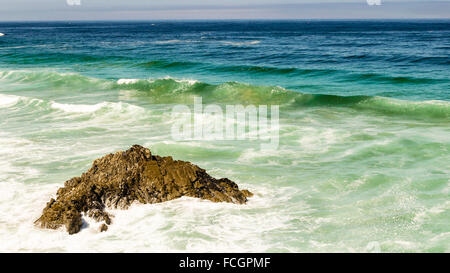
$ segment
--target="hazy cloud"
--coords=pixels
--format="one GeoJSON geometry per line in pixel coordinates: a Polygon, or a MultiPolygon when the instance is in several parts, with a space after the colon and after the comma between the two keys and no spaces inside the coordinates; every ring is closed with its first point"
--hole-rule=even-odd
{"type": "Polygon", "coordinates": [[[381,0],[382,6],[369,6],[366,0],[323,0],[319,1],[303,0],[229,0],[225,1],[209,0],[153,0],[149,1],[139,0],[81,0],[81,5],[68,5],[66,0],[41,0],[37,1],[27,0],[0,0],[0,21],[43,20],[154,20],[177,19],[319,19],[327,18],[332,19],[348,18],[353,19],[386,18],[450,18],[450,0],[442,1],[398,1],[381,0]]]}

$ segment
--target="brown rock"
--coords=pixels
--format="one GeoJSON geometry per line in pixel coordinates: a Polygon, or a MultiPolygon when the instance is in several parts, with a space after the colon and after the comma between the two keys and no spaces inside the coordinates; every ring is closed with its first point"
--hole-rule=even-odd
{"type": "Polygon", "coordinates": [[[150,150],[138,145],[134,145],[128,151],[108,155],[102,158],[95,160],[90,170],[78,177],[73,178],[65,182],[64,187],[58,190],[56,200],[52,198],[43,211],[42,215],[35,223],[43,228],[56,229],[64,225],[70,235],[80,231],[82,224],[82,213],[100,222],[107,223],[102,225],[101,230],[105,231],[103,225],[108,225],[112,222],[110,215],[103,210],[107,207],[112,208],[127,208],[135,201],[146,204],[158,203],[175,199],[185,196],[200,198],[217,202],[229,202],[243,205],[253,194],[246,190],[240,191],[238,185],[226,178],[216,179],[207,174],[205,170],[188,162],[174,160],[170,157],[153,156],[150,150]]]}
{"type": "Polygon", "coordinates": [[[106,232],[108,229],[108,225],[104,224],[101,225],[99,230],[101,231],[99,232],[106,232]]]}

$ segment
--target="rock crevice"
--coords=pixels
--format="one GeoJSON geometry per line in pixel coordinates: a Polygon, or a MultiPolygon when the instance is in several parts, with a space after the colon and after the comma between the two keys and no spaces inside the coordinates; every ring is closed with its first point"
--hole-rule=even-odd
{"type": "Polygon", "coordinates": [[[227,178],[217,179],[213,178],[203,169],[189,162],[175,160],[171,157],[154,156],[149,149],[135,145],[128,150],[110,154],[95,161],[90,169],[79,177],[75,177],[65,182],[64,186],[57,191],[57,197],[49,201],[43,211],[42,216],[34,223],[43,228],[55,229],[65,226],[68,234],[75,234],[81,230],[83,214],[103,223],[100,230],[105,232],[112,221],[110,216],[104,208],[117,208],[126,209],[135,201],[145,204],[159,203],[179,198],[185,196],[199,198],[216,202],[227,202],[239,204],[245,204],[252,193],[246,190],[240,190],[237,184],[227,178]]]}

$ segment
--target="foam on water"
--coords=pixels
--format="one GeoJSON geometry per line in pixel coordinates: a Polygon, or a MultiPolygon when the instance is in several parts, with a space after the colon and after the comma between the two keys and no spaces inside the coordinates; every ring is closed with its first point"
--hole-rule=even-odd
{"type": "Polygon", "coordinates": [[[126,111],[135,114],[143,113],[144,109],[138,106],[120,102],[118,103],[105,102],[97,104],[92,105],[76,104],[66,104],[51,102],[51,108],[63,111],[69,113],[91,113],[96,112],[102,110],[113,112],[122,112],[126,111]]]}
{"type": "Polygon", "coordinates": [[[99,233],[99,224],[84,216],[85,225],[81,232],[75,235],[68,235],[63,229],[57,230],[43,230],[35,227],[32,222],[38,218],[45,203],[56,192],[57,184],[43,186],[39,185],[29,186],[19,183],[0,183],[0,190],[2,194],[0,200],[0,238],[3,242],[0,251],[43,252],[63,251],[74,252],[86,251],[93,252],[182,252],[186,251],[201,252],[206,248],[213,252],[246,251],[266,251],[275,247],[277,243],[262,239],[261,234],[268,233],[288,227],[288,217],[272,212],[262,218],[253,212],[260,210],[268,210],[275,200],[268,197],[274,197],[272,190],[260,188],[255,191],[256,195],[246,206],[222,203],[214,203],[191,198],[183,198],[164,203],[149,205],[135,204],[127,210],[108,210],[114,215],[113,222],[107,233],[99,233]]]}
{"type": "Polygon", "coordinates": [[[20,101],[21,97],[17,96],[11,95],[0,94],[0,106],[1,108],[5,107],[7,108],[15,105],[20,101]]]}
{"type": "MultiPolygon", "coordinates": [[[[250,251],[288,252],[293,251],[366,251],[369,243],[376,240],[383,251],[407,251],[425,247],[423,242],[412,244],[413,240],[406,230],[420,231],[429,217],[441,218],[449,205],[424,206],[413,215],[407,216],[420,204],[414,192],[407,194],[404,188],[414,185],[414,180],[395,181],[395,177],[377,177],[377,173],[366,172],[363,177],[355,176],[351,168],[343,168],[330,179],[326,172],[337,168],[326,161],[338,144],[352,138],[358,130],[342,134],[338,128],[319,127],[303,132],[308,136],[303,136],[301,131],[286,131],[285,137],[292,139],[282,145],[277,153],[261,151],[245,142],[235,143],[231,146],[218,142],[206,142],[197,141],[180,143],[159,135],[147,138],[142,134],[141,140],[157,154],[171,154],[177,159],[189,159],[205,168],[217,177],[228,177],[234,180],[243,188],[248,188],[257,195],[246,205],[219,204],[188,198],[184,198],[161,204],[149,205],[134,204],[129,210],[111,210],[115,216],[108,232],[98,233],[98,224],[87,218],[84,229],[79,234],[70,236],[63,230],[41,230],[31,224],[39,215],[46,202],[54,195],[58,186],[62,186],[63,181],[86,170],[94,158],[114,151],[112,143],[126,139],[141,131],[151,132],[166,127],[163,122],[150,124],[141,128],[142,124],[129,127],[126,133],[121,129],[122,139],[109,132],[110,139],[98,138],[104,145],[93,145],[95,138],[79,142],[91,146],[84,148],[64,147],[65,138],[52,138],[53,148],[12,135],[3,135],[0,165],[2,166],[1,178],[0,225],[0,240],[5,242],[0,251],[42,251],[143,252],[162,251],[167,252],[202,251],[206,249],[213,252],[250,251]],[[48,183],[36,182],[28,184],[22,181],[36,181],[37,174],[46,174],[50,169],[54,171],[60,169],[62,173],[49,179],[48,183]],[[310,154],[294,147],[299,139],[309,147],[310,154]],[[40,169],[25,173],[20,165],[24,162],[40,169]],[[37,162],[48,162],[48,158],[53,158],[55,166],[40,166],[37,162]],[[328,235],[331,231],[342,237],[342,241],[336,242],[328,235]],[[349,238],[346,229],[352,229],[352,233],[371,240],[363,240],[359,237],[349,238]],[[390,237],[388,231],[403,235],[403,240],[390,237]],[[55,167],[65,162],[70,163],[64,167],[55,167]],[[317,141],[313,142],[313,136],[319,136],[317,141]],[[84,164],[76,163],[80,158],[84,164]],[[365,215],[369,210],[373,214],[365,215]]],[[[442,238],[434,241],[432,246],[442,249],[442,244],[450,238],[431,232],[426,238],[442,238]]],[[[365,149],[355,149],[352,155],[340,159],[347,166],[352,166],[352,157],[363,153],[365,149]]],[[[101,120],[90,119],[91,126],[102,126],[101,120]]],[[[376,158],[364,164],[379,164],[376,158]]],[[[134,141],[121,143],[125,148],[134,141]]]]}
{"type": "Polygon", "coordinates": [[[258,141],[239,141],[228,143],[214,140],[177,142],[170,138],[170,127],[178,119],[170,114],[171,105],[147,104],[136,105],[123,102],[104,102],[93,104],[65,103],[22,96],[2,95],[5,103],[2,126],[6,131],[0,138],[2,200],[0,204],[2,231],[0,240],[9,242],[0,250],[35,251],[188,251],[240,251],[366,251],[369,243],[376,241],[383,251],[408,251],[414,249],[435,249],[446,251],[445,243],[449,238],[427,225],[427,221],[442,221],[448,210],[448,203],[438,205],[448,190],[448,172],[442,162],[448,162],[445,150],[449,148],[445,133],[448,127],[438,124],[432,128],[423,121],[405,120],[397,116],[382,126],[385,116],[373,115],[355,115],[354,110],[342,108],[295,108],[280,120],[280,148],[276,151],[261,151],[258,141]],[[93,159],[137,143],[150,147],[155,154],[170,155],[177,159],[192,161],[218,177],[228,177],[257,194],[246,206],[213,203],[190,199],[184,199],[162,204],[145,206],[137,204],[127,211],[112,211],[116,215],[108,233],[98,233],[98,224],[86,218],[86,227],[76,237],[68,236],[63,230],[53,231],[36,229],[32,224],[56,189],[66,180],[87,170],[93,159]],[[418,193],[423,191],[420,181],[428,181],[435,197],[431,203],[422,203],[418,193]],[[27,131],[17,129],[14,123],[27,125],[27,131]],[[443,241],[436,240],[427,245],[424,240],[441,237],[443,241]],[[415,232],[428,239],[414,239],[415,232]],[[359,236],[350,239],[348,229],[359,236]],[[332,236],[342,236],[342,242],[336,242],[332,236]],[[22,203],[19,211],[12,200],[22,203]],[[388,234],[400,234],[398,238],[388,234]]]}
{"type": "Polygon", "coordinates": [[[181,40],[174,39],[173,40],[157,41],[153,43],[155,44],[174,44],[182,42],[181,40]]]}
{"type": "Polygon", "coordinates": [[[146,79],[148,80],[140,79],[119,79],[117,82],[117,84],[121,85],[125,85],[134,84],[138,83],[142,81],[143,82],[153,83],[158,80],[172,80],[178,83],[186,83],[190,85],[193,85],[199,82],[197,80],[189,79],[180,79],[174,78],[170,76],[165,76],[165,77],[158,79],[146,79]]]}
{"type": "Polygon", "coordinates": [[[119,79],[117,82],[117,84],[121,85],[124,84],[133,84],[138,82],[140,80],[138,79],[119,79]]]}
{"type": "MultiPolygon", "coordinates": [[[[450,118],[448,59],[449,23],[443,21],[361,22],[287,21],[283,22],[160,22],[153,25],[149,23],[51,23],[47,26],[37,26],[33,23],[10,23],[2,31],[10,35],[1,38],[0,71],[0,247],[0,251],[85,251],[102,252],[201,251],[336,252],[395,251],[450,252],[449,222],[450,118]],[[115,216],[108,232],[98,233],[98,224],[88,219],[82,232],[71,237],[63,230],[41,230],[32,225],[46,204],[65,181],[86,171],[95,159],[115,151],[128,149],[133,144],[146,145],[156,154],[194,162],[215,177],[227,177],[256,194],[246,206],[219,204],[188,198],[152,205],[135,204],[128,210],[113,210],[115,216]],[[261,141],[253,139],[231,141],[209,140],[174,141],[170,133],[174,123],[191,121],[170,114],[174,105],[183,104],[192,107],[194,97],[200,96],[205,104],[230,105],[280,105],[279,148],[275,151],[261,151],[261,141]]],[[[217,121],[218,117],[206,116],[205,121],[217,121]]],[[[251,137],[257,134],[253,131],[245,135],[251,137]]]]}
{"type": "Polygon", "coordinates": [[[254,45],[259,44],[262,42],[258,40],[253,40],[255,41],[245,41],[241,42],[227,41],[223,41],[220,43],[227,45],[237,46],[241,46],[254,45]]]}
{"type": "Polygon", "coordinates": [[[63,110],[62,111],[70,113],[89,113],[97,111],[102,108],[108,105],[106,104],[108,103],[103,103],[92,105],[85,105],[67,104],[63,104],[54,102],[50,104],[53,109],[63,110]]]}
{"type": "Polygon", "coordinates": [[[342,107],[366,111],[374,111],[382,114],[408,116],[412,118],[422,118],[446,119],[450,117],[450,103],[447,101],[433,100],[416,102],[375,96],[344,96],[298,93],[278,86],[257,86],[245,83],[235,82],[227,82],[216,85],[209,84],[192,79],[178,78],[168,76],[152,79],[131,79],[124,78],[114,81],[88,77],[73,73],[65,73],[30,71],[2,71],[0,79],[6,81],[5,87],[17,88],[18,83],[25,85],[37,85],[52,89],[71,89],[76,88],[84,93],[86,89],[104,91],[121,89],[138,91],[136,99],[148,96],[154,103],[172,103],[177,102],[192,103],[193,96],[202,96],[205,103],[252,104],[269,104],[296,108],[313,107],[342,107]]]}
{"type": "Polygon", "coordinates": [[[108,116],[118,114],[128,114],[131,116],[137,116],[141,115],[146,111],[142,107],[122,102],[104,102],[96,104],[76,104],[60,103],[53,101],[47,101],[35,98],[20,96],[0,94],[0,108],[11,108],[26,109],[31,107],[31,110],[47,110],[49,109],[57,111],[54,113],[62,112],[70,114],[84,114],[97,113],[101,116],[108,116]]]}

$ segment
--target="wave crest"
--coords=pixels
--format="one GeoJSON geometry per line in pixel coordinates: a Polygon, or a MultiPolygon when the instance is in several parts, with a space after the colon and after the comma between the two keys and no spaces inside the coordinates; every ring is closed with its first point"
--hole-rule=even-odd
{"type": "MultiPolygon", "coordinates": [[[[12,71],[10,72],[0,72],[0,81],[22,82],[27,84],[48,82],[54,86],[60,84],[69,87],[72,91],[75,87],[84,90],[105,90],[130,91],[132,99],[147,101],[151,103],[192,103],[193,96],[202,96],[204,103],[241,104],[268,105],[279,105],[284,107],[287,111],[292,108],[296,109],[304,107],[346,107],[361,110],[375,111],[387,115],[405,115],[412,118],[420,117],[446,119],[450,119],[450,102],[444,101],[408,101],[383,97],[371,96],[344,96],[317,94],[308,94],[296,92],[275,86],[261,86],[235,82],[228,82],[215,85],[188,79],[176,79],[169,77],[157,79],[127,79],[109,80],[92,78],[77,74],[62,74],[54,72],[38,72],[12,71]]],[[[64,110],[68,112],[79,112],[83,113],[94,112],[105,107],[105,104],[69,106],[62,104],[53,104],[53,109],[64,110]]],[[[10,107],[19,103],[34,104],[40,104],[36,100],[26,99],[9,95],[2,95],[0,102],[0,108],[10,107]]]]}

